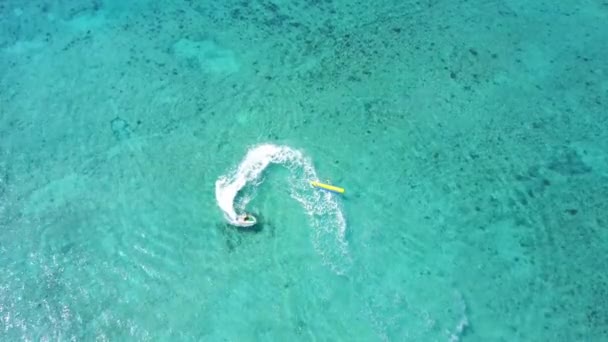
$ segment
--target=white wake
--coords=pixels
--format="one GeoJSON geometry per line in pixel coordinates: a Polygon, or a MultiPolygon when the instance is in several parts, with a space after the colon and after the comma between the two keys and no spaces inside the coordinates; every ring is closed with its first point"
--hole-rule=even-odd
{"type": "MultiPolygon", "coordinates": [[[[263,181],[261,177],[264,170],[271,164],[281,164],[290,171],[289,186],[291,197],[300,203],[307,214],[313,230],[313,245],[324,261],[329,266],[337,273],[344,273],[350,262],[345,234],[346,230],[346,221],[342,210],[334,194],[314,189],[309,185],[309,181],[318,179],[312,163],[301,151],[289,147],[270,144],[262,144],[250,148],[245,157],[235,170],[219,177],[215,185],[215,194],[218,205],[222,210],[227,221],[235,224],[238,214],[235,208],[235,200],[240,190],[249,185],[257,189],[263,181]]],[[[238,205],[242,211],[255,195],[239,198],[238,205]]]]}

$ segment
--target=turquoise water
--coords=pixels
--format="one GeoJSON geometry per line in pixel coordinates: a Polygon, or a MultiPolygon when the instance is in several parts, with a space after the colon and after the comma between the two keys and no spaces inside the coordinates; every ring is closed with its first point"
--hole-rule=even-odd
{"type": "Polygon", "coordinates": [[[599,341],[608,339],[608,115],[608,6],[602,1],[346,1],[166,1],[97,1],[49,2],[1,1],[0,5],[0,340],[371,341],[599,341]],[[249,174],[227,207],[256,214],[261,222],[255,230],[230,227],[220,202],[231,195],[227,189],[249,174]],[[344,197],[306,187],[311,176],[347,188],[344,197]]]}

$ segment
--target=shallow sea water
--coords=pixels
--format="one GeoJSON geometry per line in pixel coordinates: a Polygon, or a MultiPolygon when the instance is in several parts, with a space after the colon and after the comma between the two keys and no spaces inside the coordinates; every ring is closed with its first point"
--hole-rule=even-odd
{"type": "Polygon", "coordinates": [[[608,228],[608,67],[604,61],[608,48],[608,6],[600,1],[529,2],[525,1],[227,1],[212,3],[196,1],[98,1],[61,4],[35,0],[0,2],[0,340],[395,341],[598,341],[608,339],[608,228]],[[261,224],[248,231],[229,226],[220,204],[230,197],[230,186],[251,175],[227,203],[238,212],[254,212],[261,224]],[[327,193],[307,186],[310,177],[346,188],[344,196],[327,193]]]}

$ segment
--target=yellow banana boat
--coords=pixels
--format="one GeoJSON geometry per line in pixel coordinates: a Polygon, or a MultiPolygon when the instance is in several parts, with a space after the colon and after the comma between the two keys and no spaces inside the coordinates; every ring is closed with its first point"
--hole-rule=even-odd
{"type": "Polygon", "coordinates": [[[343,194],[345,191],[345,189],[343,188],[327,184],[322,183],[315,181],[311,181],[310,183],[312,187],[319,188],[333,192],[343,194]]]}

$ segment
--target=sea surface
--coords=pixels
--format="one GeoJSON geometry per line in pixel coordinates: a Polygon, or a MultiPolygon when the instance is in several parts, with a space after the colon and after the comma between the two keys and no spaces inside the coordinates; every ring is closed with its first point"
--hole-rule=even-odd
{"type": "Polygon", "coordinates": [[[434,0],[366,1],[326,0],[124,1],[120,0],[28,1],[0,1],[0,341],[608,341],[608,22],[608,2],[601,0],[434,0]],[[247,212],[257,216],[259,225],[248,229],[233,226],[236,215],[247,212]],[[345,188],[343,196],[310,187],[312,179],[345,188]]]}

